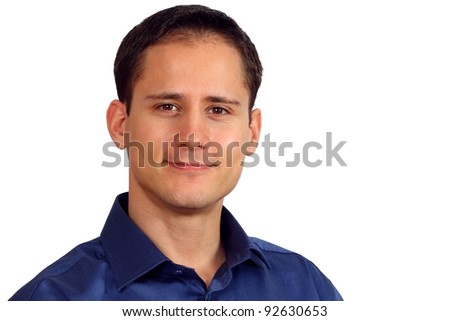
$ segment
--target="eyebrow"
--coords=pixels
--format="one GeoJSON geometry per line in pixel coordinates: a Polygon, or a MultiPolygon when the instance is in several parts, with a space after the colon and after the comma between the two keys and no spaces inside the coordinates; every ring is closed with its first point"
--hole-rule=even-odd
{"type": "Polygon", "coordinates": [[[160,99],[168,99],[179,100],[183,99],[183,95],[177,93],[165,92],[161,92],[163,93],[154,94],[150,94],[145,96],[145,100],[160,99]]]}
{"type": "MultiPolygon", "coordinates": [[[[157,99],[172,100],[182,100],[186,97],[185,96],[181,94],[173,92],[161,92],[163,93],[151,94],[145,96],[145,100],[153,100],[157,99]]],[[[239,106],[241,105],[239,101],[235,99],[228,98],[224,96],[212,95],[205,97],[204,100],[214,103],[221,103],[230,104],[234,105],[239,106]]]]}
{"type": "Polygon", "coordinates": [[[214,103],[221,103],[230,104],[234,105],[239,106],[241,105],[239,101],[235,99],[230,99],[226,97],[222,96],[207,96],[206,99],[206,101],[214,103]]]}

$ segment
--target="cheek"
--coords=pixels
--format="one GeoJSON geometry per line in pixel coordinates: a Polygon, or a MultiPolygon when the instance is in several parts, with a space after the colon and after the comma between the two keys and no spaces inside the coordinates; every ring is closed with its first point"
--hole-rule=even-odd
{"type": "Polygon", "coordinates": [[[170,141],[172,141],[172,137],[171,133],[167,132],[167,128],[159,125],[148,122],[143,122],[139,123],[135,123],[127,129],[129,132],[128,141],[126,141],[130,155],[130,160],[139,161],[139,165],[143,163],[152,165],[160,163],[169,149],[170,141]]]}
{"type": "Polygon", "coordinates": [[[153,142],[157,143],[161,142],[165,142],[173,140],[174,132],[174,128],[172,128],[171,124],[165,123],[151,117],[145,117],[145,115],[131,123],[130,130],[134,136],[138,139],[143,142],[153,142]]]}
{"type": "Polygon", "coordinates": [[[223,158],[228,159],[232,159],[240,161],[244,156],[245,143],[249,141],[248,135],[247,135],[246,131],[241,130],[239,131],[230,131],[231,135],[224,135],[216,136],[214,141],[218,143],[221,147],[223,151],[223,158]]]}

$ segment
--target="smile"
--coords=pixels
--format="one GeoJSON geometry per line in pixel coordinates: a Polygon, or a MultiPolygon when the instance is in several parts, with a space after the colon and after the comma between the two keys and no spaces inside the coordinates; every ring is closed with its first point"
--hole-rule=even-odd
{"type": "Polygon", "coordinates": [[[203,170],[208,169],[214,167],[216,167],[216,165],[212,164],[205,164],[197,162],[172,162],[168,161],[167,164],[171,167],[172,167],[185,170],[203,170]]]}

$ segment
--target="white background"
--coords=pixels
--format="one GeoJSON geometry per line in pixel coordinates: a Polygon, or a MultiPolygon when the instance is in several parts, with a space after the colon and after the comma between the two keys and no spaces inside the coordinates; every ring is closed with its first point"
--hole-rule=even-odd
{"type": "MultiPolygon", "coordinates": [[[[249,234],[301,253],[315,263],[335,284],[348,304],[361,310],[360,319],[406,319],[413,316],[435,320],[444,319],[449,300],[449,235],[446,217],[449,213],[449,171],[450,45],[450,11],[446,1],[197,1],[230,14],[246,31],[257,47],[265,69],[257,105],[263,112],[263,135],[270,133],[274,142],[293,141],[294,149],[284,157],[273,157],[278,166],[272,169],[264,164],[246,169],[237,189],[224,201],[249,234]],[[312,168],[302,165],[288,169],[284,164],[310,140],[325,145],[325,132],[332,132],[334,142],[347,141],[339,153],[348,165],[312,168]]],[[[112,161],[102,154],[102,146],[110,140],[106,129],[105,112],[110,101],[116,97],[112,68],[115,54],[121,40],[132,27],[154,12],[182,1],[64,1],[17,1],[0,4],[0,97],[1,101],[0,214],[0,301],[4,301],[40,271],[78,244],[98,236],[116,195],[127,190],[127,168],[102,168],[101,161],[112,161]]],[[[318,152],[310,156],[323,158],[325,154],[318,152]]]]}

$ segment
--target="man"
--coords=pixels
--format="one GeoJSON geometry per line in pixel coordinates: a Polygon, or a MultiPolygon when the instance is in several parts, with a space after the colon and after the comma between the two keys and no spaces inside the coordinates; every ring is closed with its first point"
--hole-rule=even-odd
{"type": "Polygon", "coordinates": [[[221,12],[195,5],[173,7],[154,14],[130,31],[119,47],[114,68],[118,99],[111,102],[107,112],[107,122],[110,135],[120,149],[127,149],[130,161],[129,178],[129,192],[118,196],[99,238],[80,245],[43,271],[14,295],[11,300],[342,300],[340,295],[329,280],[309,261],[297,254],[258,239],[248,237],[223,204],[224,197],[233,190],[241,175],[243,158],[253,152],[260,136],[261,112],[253,107],[261,81],[262,67],[256,50],[249,38],[232,19],[221,12]]]}

